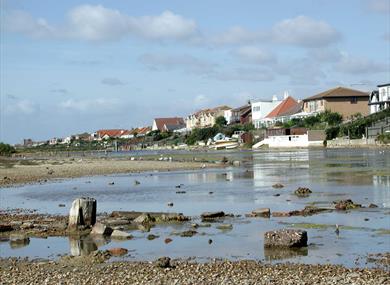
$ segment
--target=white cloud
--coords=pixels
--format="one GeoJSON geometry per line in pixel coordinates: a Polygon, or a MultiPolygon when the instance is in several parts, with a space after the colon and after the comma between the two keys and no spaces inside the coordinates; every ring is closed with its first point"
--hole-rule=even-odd
{"type": "Polygon", "coordinates": [[[59,106],[63,109],[67,110],[71,110],[81,112],[101,112],[112,111],[121,106],[120,102],[118,100],[114,99],[100,98],[96,98],[98,99],[84,99],[82,100],[68,99],[62,102],[60,102],[59,106]]]}
{"type": "Polygon", "coordinates": [[[176,14],[170,11],[164,11],[160,15],[150,16],[135,17],[124,14],[117,10],[106,8],[101,5],[81,5],[70,10],[63,25],[59,26],[50,25],[46,20],[41,18],[36,19],[26,12],[22,11],[12,11],[6,14],[5,26],[8,31],[23,34],[33,38],[54,38],[79,39],[89,41],[110,41],[119,40],[128,36],[137,36],[145,39],[158,40],[179,40],[188,38],[197,33],[197,26],[195,21],[176,14]]]}
{"type": "Polygon", "coordinates": [[[306,16],[299,16],[292,19],[287,19],[280,22],[275,25],[272,29],[272,37],[274,41],[284,44],[290,44],[308,47],[318,47],[330,44],[337,41],[340,37],[339,33],[332,27],[327,23],[323,21],[318,21],[306,16]]]}
{"type": "Polygon", "coordinates": [[[368,5],[369,9],[372,11],[380,13],[390,13],[390,1],[388,0],[369,0],[368,5]]]}
{"type": "Polygon", "coordinates": [[[236,54],[238,56],[245,61],[252,63],[261,64],[273,63],[277,61],[275,55],[270,52],[254,46],[244,46],[237,49],[236,54]]]}
{"type": "Polygon", "coordinates": [[[244,28],[243,27],[235,26],[222,33],[219,35],[214,36],[211,40],[212,43],[217,44],[235,44],[250,43],[255,42],[265,37],[265,34],[261,32],[257,31],[258,32],[251,31],[244,28]]]}
{"type": "Polygon", "coordinates": [[[367,58],[361,57],[353,57],[345,53],[342,58],[339,62],[334,65],[335,70],[343,73],[356,74],[371,74],[384,72],[389,71],[385,64],[379,63],[367,58]]]}
{"type": "Polygon", "coordinates": [[[214,69],[217,65],[207,61],[197,58],[193,56],[184,54],[180,55],[174,55],[152,54],[144,54],[139,57],[139,61],[144,64],[149,68],[157,71],[178,69],[182,70],[187,73],[198,74],[202,75],[210,73],[214,71],[214,69]]]}
{"type": "Polygon", "coordinates": [[[12,102],[8,102],[6,106],[6,112],[8,113],[12,113],[18,115],[31,115],[38,112],[40,108],[39,105],[29,100],[25,99],[19,99],[15,96],[12,98],[12,102]]]}

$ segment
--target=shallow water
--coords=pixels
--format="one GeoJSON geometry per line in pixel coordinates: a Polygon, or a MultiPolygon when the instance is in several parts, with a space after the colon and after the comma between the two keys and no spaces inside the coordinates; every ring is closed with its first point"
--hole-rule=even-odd
{"type": "Polygon", "coordinates": [[[89,237],[78,240],[61,237],[42,239],[32,238],[27,246],[15,249],[7,242],[0,242],[0,256],[21,256],[55,258],[60,254],[82,254],[91,250],[124,247],[129,249],[129,255],[123,258],[133,260],[151,260],[164,255],[172,257],[196,257],[200,262],[213,258],[244,259],[250,258],[272,262],[287,261],[309,263],[331,263],[349,266],[365,266],[364,260],[355,264],[356,258],[372,253],[390,251],[390,236],[381,231],[390,228],[390,150],[329,149],[317,150],[238,152],[226,152],[226,156],[244,161],[241,167],[208,170],[99,176],[62,180],[48,183],[0,189],[2,209],[24,208],[37,209],[39,213],[67,214],[72,201],[79,196],[91,196],[98,200],[98,212],[110,212],[114,210],[181,212],[195,219],[182,225],[160,225],[147,232],[136,230],[131,232],[136,238],[127,241],[93,240],[89,237]],[[380,208],[355,210],[347,213],[333,212],[308,217],[258,218],[245,218],[244,214],[258,208],[267,207],[274,211],[300,210],[310,203],[323,207],[331,207],[334,200],[350,199],[365,206],[374,202],[380,208]],[[263,235],[266,231],[285,227],[308,228],[309,244],[308,248],[298,251],[263,250],[263,235]],[[190,223],[199,222],[201,212],[222,210],[243,217],[226,219],[225,223],[234,224],[231,231],[219,231],[214,223],[210,228],[197,228],[198,234],[190,238],[176,236],[174,232],[190,229],[190,223]],[[313,192],[308,198],[298,198],[291,193],[300,186],[309,187],[313,192]],[[176,194],[175,185],[183,184],[184,194],[176,194]],[[145,237],[152,233],[160,237],[149,242],[145,237]],[[271,187],[274,183],[281,183],[286,186],[280,190],[271,187]],[[341,225],[340,235],[334,232],[334,224],[341,225]],[[165,245],[164,239],[170,237],[174,241],[165,245]],[[174,207],[168,207],[167,202],[174,202],[174,207]],[[140,181],[141,185],[135,185],[134,180],[140,181]],[[57,206],[65,203],[65,208],[57,206]],[[209,239],[213,240],[212,244],[208,244],[209,239]],[[114,185],[107,184],[114,181],[114,185]]]}

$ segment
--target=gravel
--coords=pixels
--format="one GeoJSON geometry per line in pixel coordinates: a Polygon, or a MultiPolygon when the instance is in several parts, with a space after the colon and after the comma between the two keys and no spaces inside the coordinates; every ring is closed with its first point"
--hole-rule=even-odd
{"type": "Polygon", "coordinates": [[[58,261],[32,261],[12,258],[0,259],[0,279],[2,284],[303,284],[368,284],[390,284],[389,272],[378,269],[349,269],[344,267],[333,265],[278,264],[274,265],[260,263],[255,261],[219,261],[204,263],[195,263],[179,260],[171,260],[169,268],[161,268],[153,262],[105,262],[91,257],[87,260],[81,258],[63,258],[58,261]]]}

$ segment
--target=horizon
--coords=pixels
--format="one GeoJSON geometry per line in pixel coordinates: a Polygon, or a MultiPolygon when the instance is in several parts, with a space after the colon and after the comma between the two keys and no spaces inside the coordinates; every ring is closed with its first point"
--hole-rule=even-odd
{"type": "Polygon", "coordinates": [[[246,0],[245,5],[231,1],[199,1],[195,4],[179,1],[130,2],[110,1],[77,1],[55,2],[47,0],[37,2],[1,0],[0,79],[0,141],[15,144],[29,138],[37,141],[104,129],[129,129],[151,125],[155,117],[184,117],[200,109],[224,105],[234,108],[243,105],[249,100],[269,100],[276,94],[280,100],[286,90],[294,99],[302,99],[338,86],[370,92],[378,85],[390,82],[390,2],[385,0],[314,1],[310,0],[261,2],[246,0]]]}

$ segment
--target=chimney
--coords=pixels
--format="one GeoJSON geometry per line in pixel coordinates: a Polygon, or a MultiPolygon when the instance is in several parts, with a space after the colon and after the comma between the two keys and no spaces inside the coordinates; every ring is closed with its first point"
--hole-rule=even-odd
{"type": "Polygon", "coordinates": [[[278,101],[278,99],[276,95],[273,95],[272,100],[272,102],[278,101]]]}
{"type": "Polygon", "coordinates": [[[288,91],[284,91],[284,99],[286,99],[290,96],[289,95],[288,91]]]}

